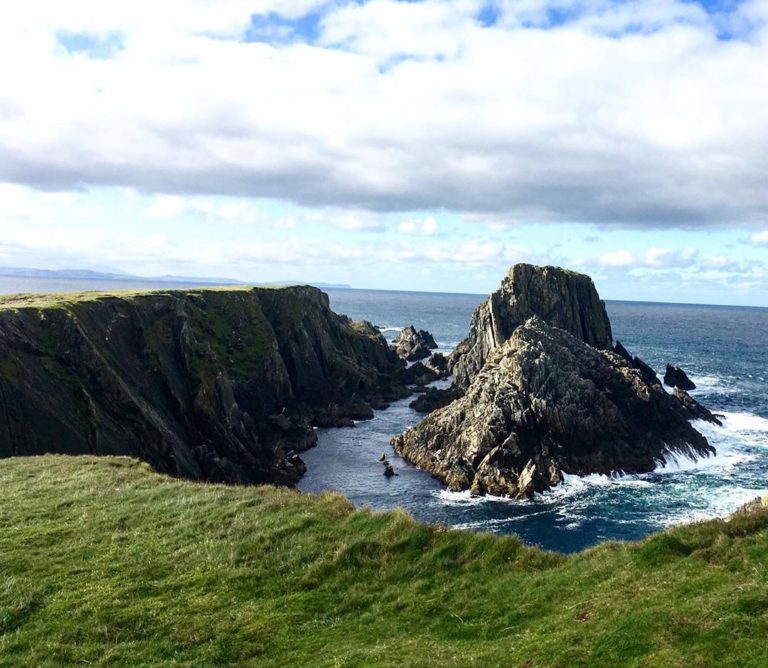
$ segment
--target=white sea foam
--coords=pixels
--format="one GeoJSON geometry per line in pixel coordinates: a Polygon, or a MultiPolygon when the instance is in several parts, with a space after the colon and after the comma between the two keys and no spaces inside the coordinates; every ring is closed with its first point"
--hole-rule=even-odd
{"type": "Polygon", "coordinates": [[[758,432],[768,433],[768,419],[750,413],[742,412],[726,412],[721,414],[725,417],[722,429],[727,432],[731,433],[758,432]]]}
{"type": "Polygon", "coordinates": [[[713,489],[707,487],[697,490],[688,490],[689,499],[695,507],[667,513],[659,513],[652,515],[652,520],[662,527],[667,527],[683,523],[687,523],[712,519],[729,515],[750,501],[767,493],[767,489],[758,489],[723,487],[713,489]]]}
{"type": "Polygon", "coordinates": [[[489,495],[483,496],[473,496],[469,490],[453,492],[446,489],[438,490],[432,492],[444,505],[459,506],[477,505],[482,503],[495,502],[511,503],[520,502],[520,500],[511,499],[507,497],[501,497],[489,495]]]}
{"type": "Polygon", "coordinates": [[[391,326],[381,326],[377,328],[383,333],[390,332],[401,332],[403,329],[403,327],[391,326]]]}

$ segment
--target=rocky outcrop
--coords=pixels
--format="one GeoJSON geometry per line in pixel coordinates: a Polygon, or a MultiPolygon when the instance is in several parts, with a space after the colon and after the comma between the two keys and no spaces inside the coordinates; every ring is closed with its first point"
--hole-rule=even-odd
{"type": "Polygon", "coordinates": [[[466,390],[492,352],[510,338],[516,329],[532,316],[537,316],[550,325],[564,330],[593,347],[600,349],[610,349],[612,342],[611,328],[604,304],[600,299],[591,278],[585,275],[555,267],[540,267],[528,264],[518,264],[511,267],[500,288],[475,310],[471,320],[469,337],[458,346],[451,356],[451,368],[458,386],[466,390]]]}
{"type": "Polygon", "coordinates": [[[631,355],[627,349],[622,345],[620,341],[616,341],[614,348],[614,352],[621,356],[640,372],[646,382],[652,385],[662,384],[652,367],[636,356],[631,355]]]}
{"type": "MultiPolygon", "coordinates": [[[[482,369],[475,374],[464,396],[432,414],[414,428],[392,440],[395,450],[408,460],[446,482],[451,490],[469,489],[474,493],[525,497],[561,482],[563,473],[582,474],[650,471],[672,455],[705,456],[714,451],[701,434],[691,427],[687,410],[658,384],[650,384],[632,364],[614,352],[589,345],[582,339],[535,316],[517,326],[505,343],[492,349],[482,369]]],[[[600,325],[604,335],[600,342],[607,345],[608,319],[600,325]]],[[[498,323],[499,330],[510,327],[498,323]]]]}
{"type": "Polygon", "coordinates": [[[403,329],[394,341],[391,348],[400,356],[407,361],[416,361],[428,358],[431,350],[438,347],[431,334],[425,330],[417,330],[412,326],[408,326],[403,329]]]}
{"type": "Polygon", "coordinates": [[[451,375],[450,374],[448,358],[443,354],[439,352],[435,352],[430,355],[428,360],[424,363],[426,367],[434,372],[439,379],[446,378],[451,375]]]}
{"type": "Polygon", "coordinates": [[[696,385],[687,375],[683,369],[667,364],[664,376],[664,382],[667,386],[679,388],[680,390],[687,391],[696,389],[696,385]]]}
{"type": "Polygon", "coordinates": [[[462,395],[454,385],[447,389],[440,389],[432,387],[426,389],[426,391],[408,405],[418,413],[430,413],[448,405],[457,399],[462,395]]]}
{"type": "Polygon", "coordinates": [[[676,387],[670,395],[681,404],[687,413],[688,419],[695,420],[702,420],[722,426],[721,415],[714,414],[708,409],[691,397],[687,392],[676,387]]]}
{"type": "Polygon", "coordinates": [[[316,442],[311,423],[338,424],[372,415],[368,402],[375,398],[401,395],[398,377],[404,367],[375,328],[366,323],[356,324],[330,310],[327,296],[313,287],[177,291],[120,296],[36,299],[22,298],[0,300],[0,457],[55,453],[135,456],[148,462],[158,471],[194,479],[243,483],[294,483],[305,469],[297,453],[316,442]]]}

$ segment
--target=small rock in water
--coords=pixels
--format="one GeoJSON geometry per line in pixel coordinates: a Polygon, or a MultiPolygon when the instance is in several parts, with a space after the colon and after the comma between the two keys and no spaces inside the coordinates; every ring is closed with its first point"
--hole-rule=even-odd
{"type": "Polygon", "coordinates": [[[694,382],[690,380],[685,371],[681,368],[667,364],[664,378],[664,382],[667,386],[674,387],[687,391],[696,389],[696,386],[694,382]]]}
{"type": "Polygon", "coordinates": [[[387,462],[385,462],[384,471],[384,475],[388,478],[397,475],[394,470],[392,466],[387,462]]]}
{"type": "Polygon", "coordinates": [[[382,462],[387,462],[385,453],[381,453],[381,454],[379,457],[378,461],[384,463],[382,462]]]}
{"type": "Polygon", "coordinates": [[[391,346],[391,349],[408,361],[415,361],[428,358],[431,350],[438,347],[432,335],[427,330],[417,330],[411,325],[403,329],[391,346]]]}

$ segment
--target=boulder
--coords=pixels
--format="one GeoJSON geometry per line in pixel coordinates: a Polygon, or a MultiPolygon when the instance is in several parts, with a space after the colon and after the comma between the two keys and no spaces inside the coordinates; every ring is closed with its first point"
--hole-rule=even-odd
{"type": "MultiPolygon", "coordinates": [[[[650,383],[632,363],[610,350],[594,347],[578,337],[535,316],[518,326],[503,344],[494,348],[462,397],[426,417],[420,424],[391,440],[397,453],[446,482],[451,490],[469,489],[474,493],[523,498],[561,482],[564,474],[607,474],[647,472],[674,456],[704,457],[715,451],[689,423],[690,414],[681,401],[667,394],[659,383],[650,383]]],[[[601,320],[603,345],[609,342],[610,324],[601,320]]]]}
{"type": "Polygon", "coordinates": [[[412,326],[408,326],[403,329],[392,344],[391,349],[395,351],[398,355],[408,361],[415,361],[425,359],[430,356],[430,351],[438,347],[431,334],[425,330],[417,330],[412,326]]]}
{"type": "Polygon", "coordinates": [[[690,380],[686,373],[682,368],[668,364],[667,363],[664,378],[664,383],[668,386],[678,388],[681,390],[686,391],[696,389],[696,386],[694,382],[690,380]]]}
{"type": "Polygon", "coordinates": [[[451,355],[450,366],[460,389],[466,389],[492,352],[510,338],[516,329],[531,317],[536,316],[549,325],[563,329],[582,341],[598,349],[610,349],[612,344],[611,328],[604,304],[600,299],[591,278],[586,275],[551,266],[541,267],[528,264],[517,264],[510,268],[499,289],[474,311],[470,324],[470,333],[451,355]]]}

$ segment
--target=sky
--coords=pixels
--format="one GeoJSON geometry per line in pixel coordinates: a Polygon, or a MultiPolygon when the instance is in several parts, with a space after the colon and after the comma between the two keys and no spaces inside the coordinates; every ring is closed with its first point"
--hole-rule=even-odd
{"type": "Polygon", "coordinates": [[[0,266],[95,269],[139,274],[227,277],[256,282],[291,280],[347,284],[363,288],[488,293],[515,261],[558,265],[591,274],[604,298],[768,306],[768,0],[410,0],[136,0],[118,3],[99,0],[27,0],[0,8],[0,266]]]}

